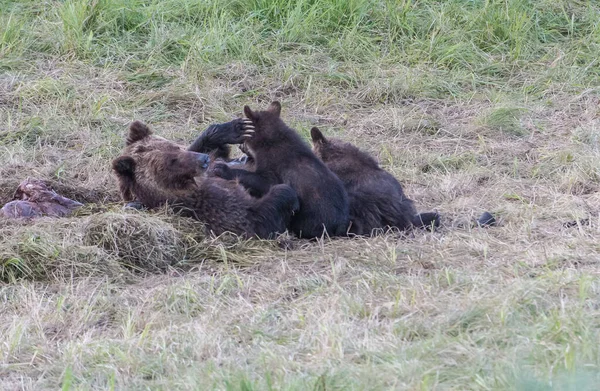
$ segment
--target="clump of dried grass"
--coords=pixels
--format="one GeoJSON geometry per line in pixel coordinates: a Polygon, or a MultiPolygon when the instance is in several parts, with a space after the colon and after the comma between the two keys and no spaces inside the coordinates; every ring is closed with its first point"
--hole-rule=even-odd
{"type": "Polygon", "coordinates": [[[188,248],[184,234],[168,222],[151,215],[107,212],[99,215],[90,215],[82,226],[83,232],[82,240],[85,245],[98,247],[120,260],[127,266],[144,271],[157,271],[177,263],[184,259],[188,248]]]}
{"type": "Polygon", "coordinates": [[[55,220],[38,220],[34,225],[26,222],[2,221],[0,228],[0,281],[12,281],[23,278],[38,280],[59,279],[65,279],[84,276],[107,276],[112,279],[120,279],[128,272],[120,266],[117,258],[113,255],[96,246],[85,245],[81,240],[80,231],[80,222],[75,219],[55,220]]]}
{"type": "Polygon", "coordinates": [[[109,208],[103,212],[65,219],[44,219],[32,221],[13,221],[5,220],[0,223],[0,281],[13,281],[19,279],[48,280],[78,277],[103,276],[118,280],[131,277],[136,273],[158,273],[171,267],[186,268],[208,261],[224,262],[238,265],[251,266],[268,257],[281,254],[276,242],[251,239],[243,240],[233,235],[210,236],[206,233],[203,224],[197,221],[164,213],[147,213],[116,211],[109,208]]]}

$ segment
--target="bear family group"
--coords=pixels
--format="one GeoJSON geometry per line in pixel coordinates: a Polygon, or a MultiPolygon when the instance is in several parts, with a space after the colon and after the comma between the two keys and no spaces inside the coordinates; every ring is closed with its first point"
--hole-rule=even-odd
{"type": "Polygon", "coordinates": [[[424,228],[439,226],[439,215],[433,212],[417,214],[413,201],[406,197],[399,182],[389,173],[380,168],[375,159],[349,143],[327,138],[315,127],[311,129],[313,149],[281,119],[281,104],[275,101],[264,111],[253,111],[248,106],[244,107],[245,118],[210,126],[188,148],[155,135],[144,123],[137,121],[131,123],[124,152],[112,162],[123,200],[132,208],[154,208],[167,204],[178,213],[202,221],[210,231],[216,234],[230,232],[247,237],[272,238],[286,230],[300,238],[315,238],[326,236],[370,235],[391,228],[406,230],[416,227],[424,228]],[[246,156],[236,159],[230,159],[230,145],[239,144],[246,156]]]}
{"type": "MultiPolygon", "coordinates": [[[[432,212],[417,214],[413,201],[406,197],[400,184],[392,175],[381,168],[373,157],[349,143],[325,137],[317,127],[311,128],[312,148],[281,119],[281,104],[275,101],[264,111],[253,111],[247,105],[244,109],[245,118],[210,126],[188,148],[153,134],[147,125],[138,121],[131,123],[122,155],[113,160],[112,167],[118,179],[119,190],[128,207],[151,209],[167,205],[180,214],[202,221],[210,232],[217,234],[229,232],[245,237],[272,238],[287,231],[300,238],[370,235],[390,229],[404,231],[414,228],[434,228],[439,226],[439,214],[432,212]],[[230,159],[231,145],[237,144],[245,154],[243,158],[230,159]]],[[[28,179],[19,186],[12,201],[0,209],[0,215],[13,218],[68,215],[83,204],[58,195],[42,181],[28,179]]]]}

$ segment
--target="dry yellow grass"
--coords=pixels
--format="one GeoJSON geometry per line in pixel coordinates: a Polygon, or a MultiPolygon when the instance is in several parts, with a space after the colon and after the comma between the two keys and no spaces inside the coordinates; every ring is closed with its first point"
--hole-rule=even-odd
{"type": "Polygon", "coordinates": [[[87,204],[72,218],[26,222],[0,221],[0,388],[8,390],[75,389],[177,389],[272,390],[453,389],[592,390],[600,382],[599,311],[600,139],[597,52],[600,40],[597,5],[562,1],[418,2],[316,1],[291,6],[283,2],[217,2],[108,0],[41,3],[0,1],[0,202],[8,202],[17,184],[28,176],[48,180],[59,193],[87,204]],[[283,102],[283,118],[305,136],[314,124],[369,151],[402,182],[420,210],[439,210],[443,225],[437,232],[391,233],[375,238],[304,241],[282,238],[291,248],[267,241],[205,237],[200,224],[165,212],[122,211],[109,161],[121,151],[128,122],[143,119],[165,138],[188,144],[206,125],[238,116],[244,104],[261,107],[274,98],[283,102]],[[499,220],[498,227],[478,228],[471,223],[486,210],[499,220]],[[562,227],[567,221],[579,221],[572,228],[562,227]]]}

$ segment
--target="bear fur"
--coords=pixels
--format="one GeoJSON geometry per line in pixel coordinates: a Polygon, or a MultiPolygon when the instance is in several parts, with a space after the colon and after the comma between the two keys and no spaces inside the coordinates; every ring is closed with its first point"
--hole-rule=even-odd
{"type": "Polygon", "coordinates": [[[230,144],[242,144],[248,138],[252,137],[255,131],[252,122],[248,119],[236,119],[226,123],[210,125],[190,146],[187,150],[195,152],[209,154],[211,155],[212,160],[220,159],[232,165],[242,164],[246,163],[247,156],[233,160],[230,159],[230,144]]]}
{"type": "Polygon", "coordinates": [[[403,191],[401,184],[389,173],[379,167],[378,163],[370,155],[351,144],[337,139],[327,139],[316,126],[310,130],[314,153],[324,162],[326,166],[342,180],[349,197],[350,227],[348,233],[358,235],[372,235],[374,231],[394,227],[404,231],[414,226],[422,227],[439,226],[439,220],[437,213],[424,213],[417,216],[413,201],[407,198],[403,191]]]}
{"type": "Polygon", "coordinates": [[[228,180],[236,179],[249,190],[251,195],[260,196],[268,191],[271,186],[283,183],[290,185],[298,195],[301,209],[292,217],[288,228],[300,238],[313,238],[320,237],[325,233],[331,236],[345,235],[349,224],[348,197],[340,179],[328,169],[294,130],[286,125],[280,118],[281,106],[279,102],[273,102],[266,111],[252,111],[248,106],[244,107],[245,116],[253,123],[255,132],[251,137],[245,139],[244,146],[251,161],[251,169],[246,170],[233,168],[225,164],[215,165],[214,174],[228,180]]]}
{"type": "Polygon", "coordinates": [[[284,232],[294,212],[299,206],[296,193],[291,187],[284,185],[275,186],[259,199],[251,197],[242,186],[234,182],[204,175],[210,159],[207,154],[190,151],[177,144],[152,134],[151,130],[142,122],[136,121],[131,124],[123,153],[113,161],[112,167],[118,178],[120,192],[124,201],[136,201],[149,208],[154,208],[167,204],[182,215],[192,217],[205,223],[208,229],[218,235],[224,232],[229,232],[248,237],[270,238],[276,234],[284,232]]]}

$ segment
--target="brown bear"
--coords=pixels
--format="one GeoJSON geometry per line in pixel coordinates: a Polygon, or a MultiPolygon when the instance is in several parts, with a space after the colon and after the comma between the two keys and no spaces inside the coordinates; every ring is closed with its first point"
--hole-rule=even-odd
{"type": "Polygon", "coordinates": [[[383,170],[373,158],[353,145],[337,139],[326,139],[317,127],[312,127],[311,132],[314,152],[343,182],[349,197],[350,228],[348,232],[357,235],[372,235],[374,231],[392,227],[405,230],[414,226],[423,227],[439,226],[439,215],[435,213],[424,213],[417,216],[413,201],[406,197],[400,184],[391,174],[383,170]]]}
{"type": "Polygon", "coordinates": [[[208,229],[218,235],[227,231],[247,237],[269,238],[285,231],[290,219],[299,206],[296,192],[288,185],[273,186],[260,200],[250,196],[243,187],[235,182],[204,175],[204,171],[208,168],[210,158],[207,154],[190,151],[175,143],[154,135],[145,124],[138,121],[131,123],[124,153],[114,160],[112,166],[118,178],[121,195],[125,201],[138,201],[146,207],[153,208],[167,204],[183,215],[193,217],[205,223],[208,229]]]}
{"type": "Polygon", "coordinates": [[[300,201],[300,210],[292,217],[288,228],[300,238],[316,238],[326,233],[331,236],[345,235],[349,224],[348,205],[348,197],[340,179],[328,169],[294,130],[286,125],[280,118],[281,106],[279,102],[273,102],[266,111],[252,111],[248,106],[244,106],[244,113],[254,126],[254,135],[245,139],[244,144],[252,161],[250,170],[234,168],[225,164],[215,164],[214,174],[225,179],[236,179],[255,196],[260,196],[268,192],[271,186],[282,183],[290,185],[297,193],[300,201]]]}

